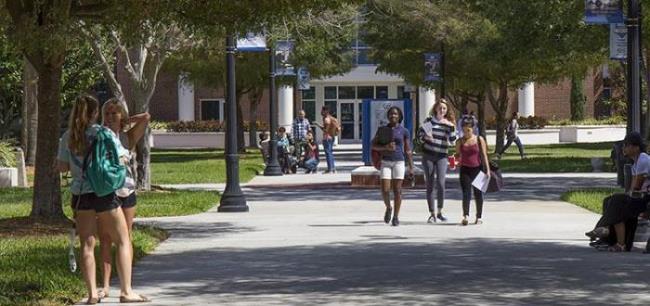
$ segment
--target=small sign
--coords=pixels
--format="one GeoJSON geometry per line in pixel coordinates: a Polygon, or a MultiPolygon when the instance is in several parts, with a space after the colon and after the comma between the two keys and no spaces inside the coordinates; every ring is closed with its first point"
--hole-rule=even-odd
{"type": "Polygon", "coordinates": [[[627,60],[627,28],[625,24],[610,24],[610,59],[615,60],[627,60]]]}
{"type": "Polygon", "coordinates": [[[592,24],[600,24],[623,23],[624,21],[623,9],[621,0],[585,0],[585,23],[592,24]]]}
{"type": "Polygon", "coordinates": [[[266,40],[264,36],[260,34],[251,33],[247,33],[246,37],[238,38],[236,43],[237,45],[237,50],[241,52],[265,52],[267,49],[266,44],[266,40]]]}
{"type": "Polygon", "coordinates": [[[310,82],[309,84],[310,78],[310,73],[308,69],[304,67],[302,67],[298,69],[297,76],[298,89],[301,90],[309,90],[310,88],[310,82]]]}
{"type": "Polygon", "coordinates": [[[424,53],[424,81],[430,82],[431,81],[441,81],[442,77],[440,73],[440,70],[442,55],[441,53],[424,53]]]}
{"type": "Polygon", "coordinates": [[[291,54],[293,50],[293,42],[288,40],[282,40],[276,42],[275,49],[275,61],[276,65],[275,74],[278,76],[292,76],[296,74],[294,67],[290,62],[291,54]]]}

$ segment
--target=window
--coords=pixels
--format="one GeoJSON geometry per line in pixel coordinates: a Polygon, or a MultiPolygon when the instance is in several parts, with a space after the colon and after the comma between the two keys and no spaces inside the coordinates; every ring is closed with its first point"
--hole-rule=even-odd
{"type": "Polygon", "coordinates": [[[373,99],[374,97],[374,87],[372,86],[361,86],[357,87],[357,98],[360,99],[373,99]]]}
{"type": "Polygon", "coordinates": [[[314,121],[316,119],[315,98],[315,89],[314,87],[310,87],[310,89],[302,91],[302,110],[304,110],[306,115],[306,118],[310,120],[310,121],[314,121]]]}
{"type": "Polygon", "coordinates": [[[375,88],[375,98],[378,99],[388,99],[388,87],[386,86],[378,86],[376,87],[375,88]]]}
{"type": "Polygon", "coordinates": [[[324,87],[325,95],[325,99],[337,99],[337,87],[335,86],[326,86],[324,87]]]}
{"type": "Polygon", "coordinates": [[[331,115],[335,117],[339,117],[337,115],[337,101],[335,100],[331,101],[324,101],[324,105],[328,107],[331,115]]]}
{"type": "Polygon", "coordinates": [[[224,99],[206,99],[201,101],[201,120],[211,120],[224,121],[224,99]]]}
{"type": "Polygon", "coordinates": [[[397,89],[397,99],[403,99],[408,98],[408,92],[405,92],[405,86],[398,86],[397,89]]]}
{"type": "Polygon", "coordinates": [[[338,97],[340,99],[355,99],[356,97],[356,87],[350,86],[340,86],[338,92],[339,90],[338,97]]]}

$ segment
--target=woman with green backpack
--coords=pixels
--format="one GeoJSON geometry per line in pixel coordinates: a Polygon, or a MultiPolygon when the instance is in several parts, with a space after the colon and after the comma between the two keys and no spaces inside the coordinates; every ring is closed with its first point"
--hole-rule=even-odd
{"type": "MultiPolygon", "coordinates": [[[[133,222],[136,212],[136,185],[131,165],[134,159],[134,152],[136,145],[144,135],[147,124],[151,116],[147,113],[142,113],[129,117],[128,112],[124,104],[115,98],[111,98],[102,105],[102,122],[103,126],[111,130],[115,142],[117,146],[120,162],[124,164],[126,168],[126,174],[124,186],[115,191],[121,204],[121,208],[126,220],[127,227],[130,238],[132,231],[133,222]]],[[[112,242],[107,226],[98,219],[98,228],[102,261],[103,279],[103,288],[98,290],[98,294],[100,298],[109,297],[110,281],[112,266],[111,250],[112,242]]]]}
{"type": "Polygon", "coordinates": [[[117,247],[116,255],[118,264],[117,268],[120,276],[121,292],[120,302],[149,301],[146,297],[134,293],[131,286],[132,264],[132,249],[126,222],[124,215],[114,191],[123,184],[124,176],[124,169],[115,164],[117,145],[107,136],[107,130],[96,124],[99,111],[99,106],[97,101],[93,96],[85,95],[76,99],[70,116],[68,129],[60,140],[57,161],[57,167],[60,172],[71,172],[72,180],[70,185],[72,196],[72,205],[76,227],[80,241],[81,265],[82,275],[88,291],[87,304],[95,304],[100,301],[96,284],[94,248],[97,220],[107,225],[108,232],[117,247]],[[106,159],[109,163],[101,163],[106,159]]]}

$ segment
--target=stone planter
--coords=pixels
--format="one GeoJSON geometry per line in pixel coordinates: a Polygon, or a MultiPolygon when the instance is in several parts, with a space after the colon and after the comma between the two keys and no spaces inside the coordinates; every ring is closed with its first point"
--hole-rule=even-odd
{"type": "MultiPolygon", "coordinates": [[[[208,148],[225,149],[225,132],[212,132],[190,133],[179,133],[156,131],[152,131],[152,147],[157,148],[166,149],[189,148],[208,148]]],[[[244,134],[245,145],[249,146],[249,135],[247,131],[244,134]]],[[[257,136],[256,139],[260,139],[257,136]]]]}
{"type": "Polygon", "coordinates": [[[16,168],[0,168],[0,187],[14,187],[18,186],[18,169],[16,168]]]}
{"type": "Polygon", "coordinates": [[[622,140],[625,137],[626,129],[624,125],[599,126],[595,125],[593,126],[564,126],[560,127],[559,141],[562,143],[586,143],[605,142],[622,140]]]}

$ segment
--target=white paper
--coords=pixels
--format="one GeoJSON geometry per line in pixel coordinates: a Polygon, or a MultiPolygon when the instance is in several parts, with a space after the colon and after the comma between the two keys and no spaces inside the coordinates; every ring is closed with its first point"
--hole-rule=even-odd
{"type": "Polygon", "coordinates": [[[431,136],[433,132],[433,126],[430,122],[426,122],[426,123],[422,125],[422,127],[424,131],[427,136],[431,136]]]}
{"type": "Polygon", "coordinates": [[[483,171],[480,171],[475,178],[472,183],[473,184],[471,185],[480,190],[484,193],[487,191],[489,184],[490,179],[489,178],[483,171]]]}

